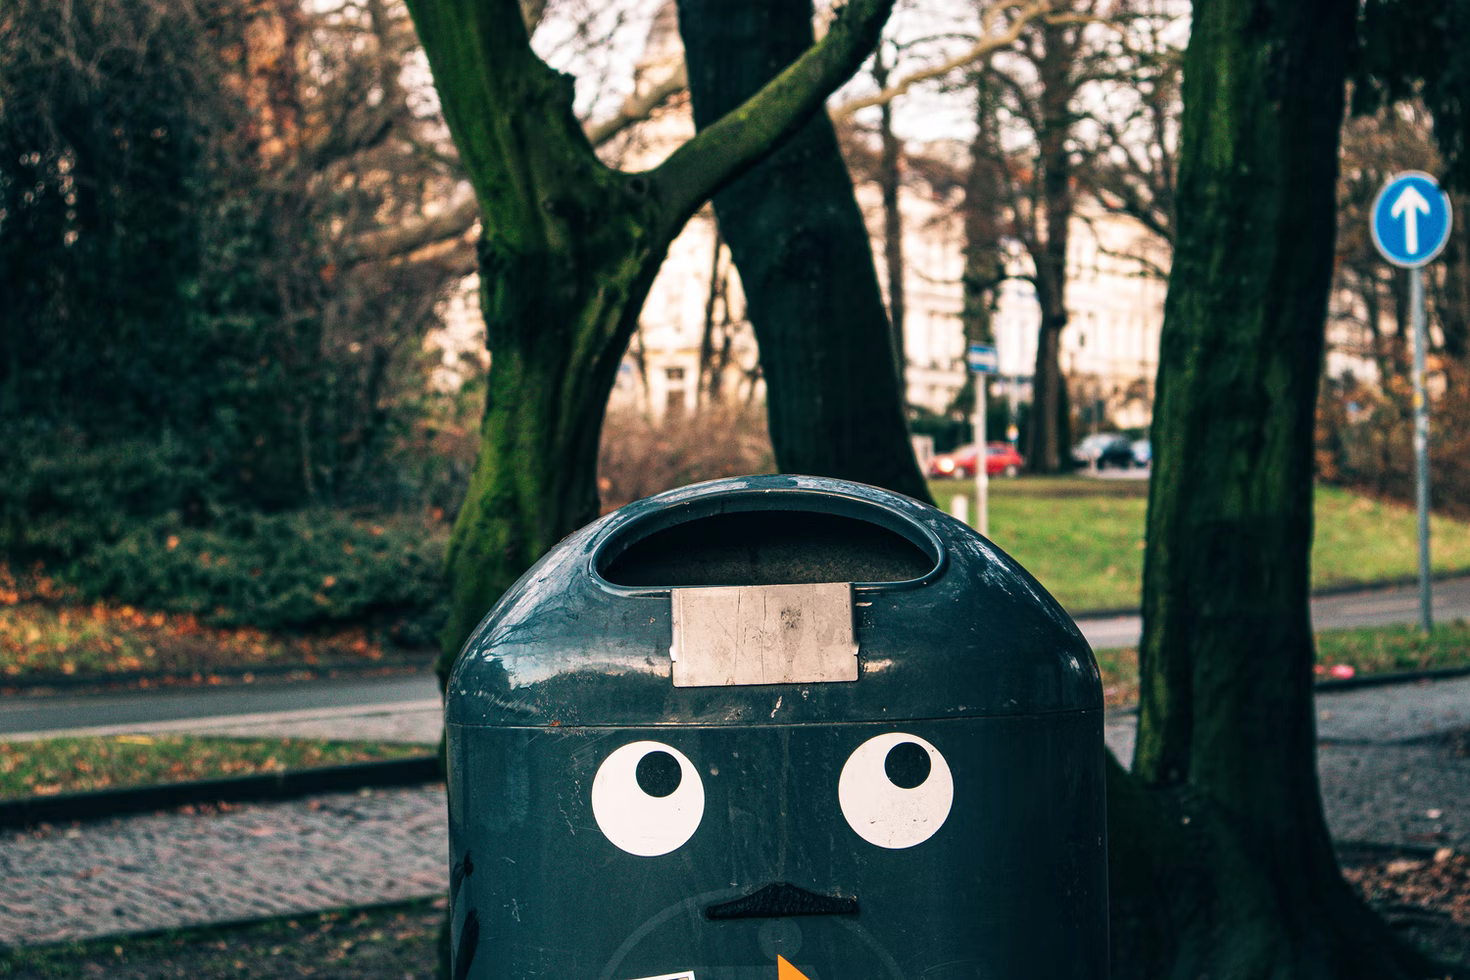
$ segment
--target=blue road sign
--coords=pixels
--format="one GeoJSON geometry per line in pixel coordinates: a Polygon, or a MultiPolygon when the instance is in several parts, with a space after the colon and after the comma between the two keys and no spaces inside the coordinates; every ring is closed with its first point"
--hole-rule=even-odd
{"type": "Polygon", "coordinates": [[[1446,244],[1451,227],[1451,212],[1448,199],[1432,176],[1418,171],[1407,171],[1391,177],[1374,200],[1370,222],[1372,237],[1380,253],[1393,265],[1408,268],[1419,267],[1433,260],[1446,244]]]}
{"type": "Polygon", "coordinates": [[[967,351],[967,359],[968,365],[973,372],[990,374],[998,373],[999,366],[997,349],[993,346],[977,344],[970,344],[967,351]]]}

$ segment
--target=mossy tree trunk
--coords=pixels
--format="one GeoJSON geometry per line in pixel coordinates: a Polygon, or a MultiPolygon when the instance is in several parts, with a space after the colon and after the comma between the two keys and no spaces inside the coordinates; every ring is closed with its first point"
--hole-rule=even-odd
{"type": "Polygon", "coordinates": [[[442,671],[499,595],[554,542],[597,516],[596,452],[605,405],[644,299],[670,242],[699,205],[758,160],[820,108],[825,97],[854,71],[875,43],[893,0],[850,0],[826,38],[759,91],[647,173],[627,174],[602,165],[572,113],[573,80],[550,69],[532,51],[518,0],[410,0],[410,8],[430,63],[444,113],[479,201],[483,231],[480,247],[481,302],[492,359],[480,449],[468,497],[453,530],[447,567],[453,603],[443,638],[442,671]]]}
{"type": "Polygon", "coordinates": [[[1344,73],[1355,26],[1355,0],[1197,0],[1186,61],[1176,246],[1162,338],[1145,560],[1140,728],[1132,775],[1110,770],[1115,977],[1392,978],[1429,975],[1426,962],[1398,943],[1341,879],[1323,814],[1317,776],[1312,684],[1313,640],[1308,609],[1308,561],[1312,532],[1313,426],[1333,256],[1338,135],[1343,109],[1344,73]]]}
{"type": "MultiPolygon", "coordinates": [[[[778,465],[784,471],[843,478],[885,487],[927,502],[931,500],[910,445],[889,319],[883,304],[868,233],[829,117],[817,113],[779,150],[713,197],[717,216],[741,278],[766,380],[769,427],[778,465]]],[[[679,0],[679,14],[696,124],[702,133],[813,45],[811,3],[775,0],[679,0]]]]}

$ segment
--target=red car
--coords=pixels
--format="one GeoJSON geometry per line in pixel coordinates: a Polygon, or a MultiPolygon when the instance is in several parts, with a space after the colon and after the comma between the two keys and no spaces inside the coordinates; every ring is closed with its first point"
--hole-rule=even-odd
{"type": "MultiPolygon", "coordinates": [[[[976,469],[976,446],[967,444],[949,453],[937,455],[930,460],[927,475],[931,478],[974,478],[976,469]]],[[[1007,477],[1016,477],[1024,464],[1023,457],[1008,443],[996,442],[987,444],[986,465],[987,476],[1003,475],[1007,477]]]]}

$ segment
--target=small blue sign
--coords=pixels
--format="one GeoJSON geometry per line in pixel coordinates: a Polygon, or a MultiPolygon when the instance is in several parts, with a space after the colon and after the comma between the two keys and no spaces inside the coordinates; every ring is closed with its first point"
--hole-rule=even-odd
{"type": "Polygon", "coordinates": [[[998,373],[999,365],[997,349],[993,346],[977,344],[970,344],[967,351],[967,360],[969,368],[974,372],[989,374],[998,373]]]}
{"type": "Polygon", "coordinates": [[[1391,263],[1399,267],[1412,268],[1427,264],[1439,254],[1447,242],[1452,222],[1449,200],[1431,175],[1416,171],[1408,171],[1393,176],[1378,194],[1372,207],[1370,224],[1373,241],[1382,255],[1391,263]]]}

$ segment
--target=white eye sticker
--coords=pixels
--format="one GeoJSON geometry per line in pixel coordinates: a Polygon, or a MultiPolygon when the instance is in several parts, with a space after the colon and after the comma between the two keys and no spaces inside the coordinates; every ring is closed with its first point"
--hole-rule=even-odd
{"type": "Polygon", "coordinates": [[[655,741],[638,741],[618,748],[605,759],[597,771],[591,789],[592,810],[598,826],[610,842],[632,855],[649,857],[672,852],[691,838],[702,819],[705,797],[699,773],[687,757],[674,747],[655,741]]]}
{"type": "Polygon", "coordinates": [[[889,849],[909,848],[927,840],[943,825],[951,809],[954,793],[952,774],[942,754],[927,740],[907,733],[885,733],[865,741],[851,754],[839,777],[838,796],[843,815],[854,831],[867,842],[889,849]]]}

